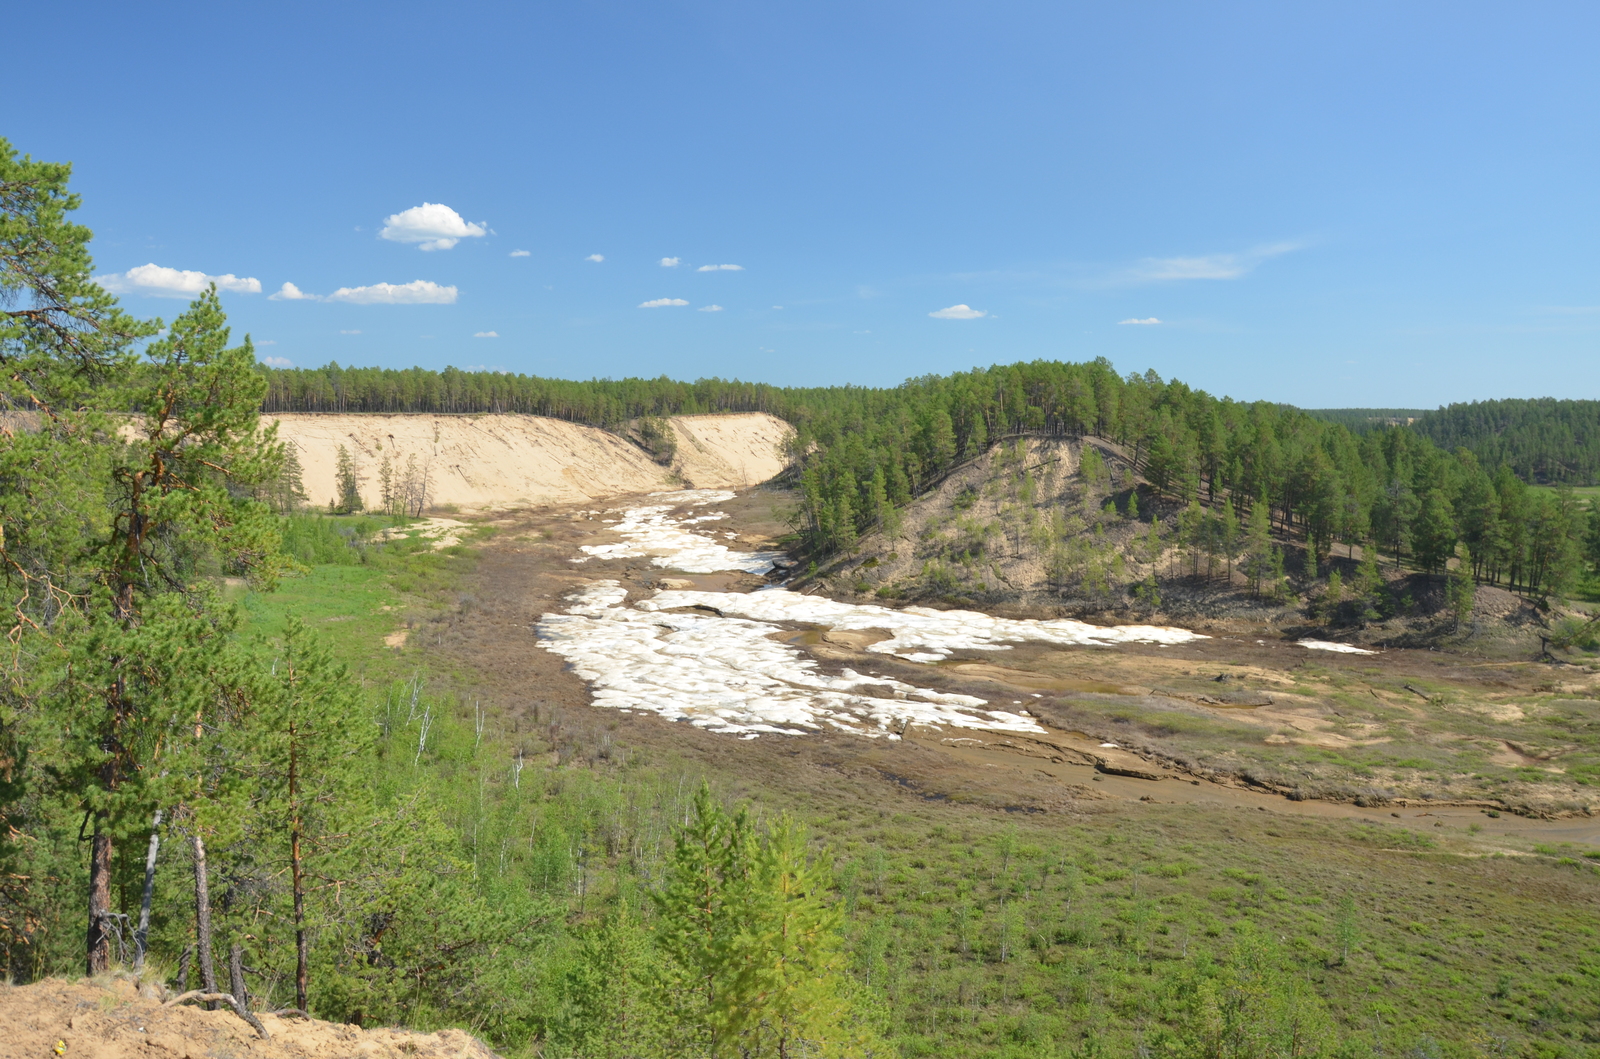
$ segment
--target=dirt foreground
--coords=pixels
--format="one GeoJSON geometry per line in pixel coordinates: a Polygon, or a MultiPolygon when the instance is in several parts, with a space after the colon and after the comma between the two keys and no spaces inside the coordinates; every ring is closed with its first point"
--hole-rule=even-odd
{"type": "Polygon", "coordinates": [[[0,986],[0,1057],[7,1059],[45,1059],[56,1056],[76,1059],[196,1059],[227,1056],[269,1059],[337,1059],[368,1057],[375,1059],[491,1059],[495,1054],[473,1036],[456,1029],[427,1034],[384,1028],[368,1030],[353,1026],[260,1013],[259,1017],[269,1036],[265,1041],[230,1010],[208,1011],[194,1003],[166,1006],[159,985],[140,985],[127,976],[69,982],[51,978],[23,987],[0,986]]]}

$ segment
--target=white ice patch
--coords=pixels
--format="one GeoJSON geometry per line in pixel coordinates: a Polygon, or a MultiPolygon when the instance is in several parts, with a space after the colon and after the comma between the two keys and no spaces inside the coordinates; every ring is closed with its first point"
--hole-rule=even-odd
{"type": "MultiPolygon", "coordinates": [[[[920,663],[940,662],[959,650],[1004,650],[1021,641],[1071,646],[1106,646],[1133,641],[1166,645],[1207,638],[1187,630],[1149,626],[1100,627],[1069,620],[1013,620],[972,612],[852,604],[771,588],[749,594],[668,589],[627,608],[625,588],[615,580],[601,580],[572,595],[566,613],[546,615],[537,626],[541,646],[565,658],[594,689],[594,705],[651,712],[750,739],[764,732],[798,735],[828,727],[892,739],[908,724],[1024,732],[1044,732],[1024,711],[988,710],[986,699],[937,691],[845,669],[837,677],[824,674],[799,649],[772,639],[788,622],[848,631],[881,630],[890,637],[866,649],[920,663]]],[[[582,547],[587,560],[650,556],[654,565],[695,573],[737,570],[765,574],[783,554],[737,552],[686,526],[727,517],[719,511],[675,520],[669,513],[682,504],[701,506],[733,499],[731,491],[693,490],[657,495],[661,503],[624,510],[614,528],[624,542],[582,547]]]]}
{"type": "Polygon", "coordinates": [[[689,591],[664,591],[638,605],[642,609],[658,611],[695,606],[711,607],[725,614],[771,622],[798,622],[847,631],[884,630],[892,638],[867,646],[866,651],[893,655],[914,662],[940,662],[958,650],[1008,650],[1013,643],[1040,642],[1069,646],[1104,646],[1134,642],[1168,644],[1183,643],[1208,637],[1184,629],[1150,626],[1101,627],[1068,619],[1024,620],[1000,618],[978,612],[911,607],[898,610],[875,605],[846,603],[777,589],[748,594],[689,591]]]}
{"type": "Polygon", "coordinates": [[[1309,649],[1354,654],[1369,655],[1379,653],[1374,651],[1365,649],[1342,643],[1314,640],[1297,640],[1298,645],[1309,649]]]}
{"type": "MultiPolygon", "coordinates": [[[[889,678],[864,675],[848,669],[833,677],[822,673],[798,649],[770,638],[781,628],[764,622],[705,614],[664,613],[622,606],[627,591],[615,580],[597,581],[571,597],[567,613],[546,615],[537,626],[541,646],[565,658],[593,688],[596,706],[653,712],[719,732],[749,736],[764,733],[801,735],[829,727],[865,735],[894,737],[907,724],[1039,733],[1045,730],[1018,713],[985,709],[985,699],[925,689],[889,678]]],[[[731,594],[711,594],[722,600],[748,598],[731,594]]]]}
{"type": "Polygon", "coordinates": [[[693,573],[732,571],[763,574],[774,569],[774,560],[782,558],[782,552],[736,552],[706,536],[683,528],[689,525],[727,518],[726,513],[716,512],[688,518],[674,519],[670,514],[674,508],[687,503],[698,506],[732,500],[735,493],[719,490],[687,490],[673,493],[654,494],[662,503],[627,509],[611,529],[625,539],[621,543],[580,546],[587,558],[616,559],[650,556],[653,565],[693,573]]]}

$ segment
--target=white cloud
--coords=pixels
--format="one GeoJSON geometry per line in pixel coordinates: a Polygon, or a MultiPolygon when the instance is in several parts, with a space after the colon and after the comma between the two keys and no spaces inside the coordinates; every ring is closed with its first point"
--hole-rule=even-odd
{"type": "Polygon", "coordinates": [[[588,256],[583,260],[596,263],[601,263],[605,261],[604,255],[596,253],[588,256]]]}
{"type": "Polygon", "coordinates": [[[287,358],[272,356],[261,358],[261,363],[273,368],[288,368],[293,366],[293,362],[287,358]]]}
{"type": "Polygon", "coordinates": [[[148,263],[119,274],[115,273],[95,277],[95,281],[107,290],[119,294],[141,294],[150,296],[188,298],[203,292],[213,282],[220,291],[239,293],[260,293],[262,287],[258,279],[230,274],[212,275],[197,271],[175,269],[148,263]]]}
{"type": "Polygon", "coordinates": [[[358,335],[362,334],[362,330],[357,329],[351,330],[340,330],[340,335],[358,335]]]}
{"type": "Polygon", "coordinates": [[[462,238],[476,238],[488,234],[487,226],[465,221],[455,210],[445,205],[424,202],[421,206],[413,207],[385,218],[385,225],[379,234],[384,239],[398,242],[419,244],[419,249],[428,251],[452,249],[462,238]]]}
{"type": "Polygon", "coordinates": [[[685,306],[689,304],[686,300],[675,298],[661,298],[640,303],[639,308],[648,308],[685,306]]]}
{"type": "Polygon", "coordinates": [[[771,309],[778,310],[782,310],[784,307],[780,305],[774,305],[771,309]]]}
{"type": "Polygon", "coordinates": [[[476,332],[473,337],[478,338],[496,338],[500,337],[497,332],[492,330],[488,331],[484,331],[476,332]]]}
{"type": "Polygon", "coordinates": [[[283,301],[288,300],[320,300],[319,296],[304,292],[291,282],[285,282],[278,291],[269,296],[269,300],[283,301]]]}
{"type": "Polygon", "coordinates": [[[660,267],[671,268],[678,267],[681,263],[681,258],[675,256],[673,257],[662,257],[659,261],[660,267]]]}
{"type": "Polygon", "coordinates": [[[1118,321],[1119,325],[1137,325],[1141,326],[1158,325],[1163,322],[1153,316],[1148,318],[1131,318],[1118,321]]]}
{"type": "Polygon", "coordinates": [[[509,257],[526,257],[530,256],[530,251],[518,249],[510,252],[509,257]]]}
{"type": "Polygon", "coordinates": [[[988,315],[986,311],[976,310],[965,304],[959,304],[928,313],[930,317],[938,319],[957,320],[968,320],[980,318],[988,315]]]}
{"type": "Polygon", "coordinates": [[[1200,279],[1213,280],[1236,279],[1246,274],[1266,260],[1299,249],[1301,244],[1287,242],[1256,247],[1242,252],[1214,254],[1191,257],[1145,258],[1129,274],[1134,280],[1153,281],[1192,280],[1200,279]]]}
{"type": "Polygon", "coordinates": [[[725,310],[722,306],[715,304],[711,304],[706,306],[701,307],[696,311],[703,312],[720,312],[725,310]]]}
{"type": "MultiPolygon", "coordinates": [[[[700,272],[725,271],[740,271],[744,270],[742,266],[735,264],[720,264],[716,265],[703,265],[696,270],[700,272]]],[[[677,259],[673,259],[675,263],[677,259]]]]}
{"type": "Polygon", "coordinates": [[[441,286],[431,281],[415,280],[405,284],[380,283],[368,286],[340,288],[326,297],[326,301],[358,304],[454,304],[458,295],[458,289],[454,286],[441,286]]]}

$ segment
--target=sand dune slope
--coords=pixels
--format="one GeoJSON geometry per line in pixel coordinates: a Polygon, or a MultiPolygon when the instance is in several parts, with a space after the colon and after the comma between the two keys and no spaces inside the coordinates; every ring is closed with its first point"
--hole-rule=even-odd
{"type": "Polygon", "coordinates": [[[326,504],[334,495],[338,448],[343,445],[357,460],[363,498],[370,507],[380,503],[380,468],[385,456],[401,472],[412,458],[427,472],[429,506],[452,505],[462,510],[483,510],[554,503],[574,503],[689,484],[705,488],[741,488],[767,480],[783,468],[777,447],[790,431],[786,423],[764,413],[674,417],[680,456],[671,470],[655,463],[640,448],[613,434],[567,421],[529,415],[329,414],[286,414],[262,418],[278,424],[279,436],[292,446],[303,468],[303,480],[311,503],[326,504]]]}
{"type": "Polygon", "coordinates": [[[738,488],[766,481],[781,472],[786,464],[781,448],[793,432],[789,425],[775,416],[754,414],[676,416],[670,420],[679,442],[673,468],[686,485],[695,488],[738,488]]]}

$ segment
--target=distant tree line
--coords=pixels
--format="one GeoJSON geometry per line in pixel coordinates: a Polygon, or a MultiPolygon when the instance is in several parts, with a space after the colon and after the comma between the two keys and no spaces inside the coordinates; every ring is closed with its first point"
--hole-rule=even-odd
{"type": "Polygon", "coordinates": [[[465,371],[450,366],[443,370],[344,367],[332,362],[321,368],[260,369],[267,378],[267,392],[261,406],[265,413],[520,413],[546,416],[613,429],[640,417],[719,412],[768,412],[784,416],[790,404],[784,389],[764,384],[709,379],[688,383],[665,378],[575,381],[507,373],[465,371]]]}
{"type": "Polygon", "coordinates": [[[1445,449],[1463,447],[1473,452],[1486,467],[1509,466],[1515,474],[1529,482],[1586,485],[1600,484],[1600,400],[1512,399],[1453,404],[1424,415],[1412,428],[1445,449]]]}

